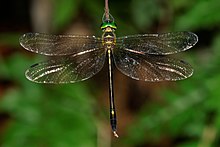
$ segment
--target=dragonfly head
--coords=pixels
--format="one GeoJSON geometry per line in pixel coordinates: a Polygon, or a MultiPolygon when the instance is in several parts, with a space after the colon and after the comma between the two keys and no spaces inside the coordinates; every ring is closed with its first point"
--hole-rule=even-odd
{"type": "Polygon", "coordinates": [[[101,28],[103,31],[107,29],[105,28],[110,28],[114,30],[118,29],[117,28],[117,26],[115,22],[113,21],[105,21],[101,24],[101,28]]]}

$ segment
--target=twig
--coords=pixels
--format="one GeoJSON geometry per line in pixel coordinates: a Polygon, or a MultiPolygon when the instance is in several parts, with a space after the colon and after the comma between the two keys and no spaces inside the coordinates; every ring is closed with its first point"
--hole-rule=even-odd
{"type": "Polygon", "coordinates": [[[109,11],[108,0],[105,0],[105,17],[108,21],[109,19],[109,11]]]}

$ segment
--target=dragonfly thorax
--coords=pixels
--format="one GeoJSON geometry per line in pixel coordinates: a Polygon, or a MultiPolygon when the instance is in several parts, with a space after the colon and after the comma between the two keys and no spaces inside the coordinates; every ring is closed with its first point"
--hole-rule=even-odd
{"type": "Polygon", "coordinates": [[[115,24],[114,21],[106,21],[101,24],[101,28],[104,32],[106,30],[104,29],[110,28],[114,30],[118,29],[117,28],[116,22],[115,24]]]}
{"type": "Polygon", "coordinates": [[[114,32],[114,29],[110,27],[107,27],[103,30],[104,32],[102,36],[102,43],[105,49],[110,49],[114,48],[114,47],[116,43],[116,36],[114,32]]]}

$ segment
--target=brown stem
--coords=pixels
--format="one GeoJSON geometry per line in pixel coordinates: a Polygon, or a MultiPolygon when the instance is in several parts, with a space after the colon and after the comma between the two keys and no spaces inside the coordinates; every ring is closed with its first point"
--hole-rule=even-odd
{"type": "Polygon", "coordinates": [[[109,11],[108,0],[105,0],[105,16],[108,21],[109,19],[109,11]]]}

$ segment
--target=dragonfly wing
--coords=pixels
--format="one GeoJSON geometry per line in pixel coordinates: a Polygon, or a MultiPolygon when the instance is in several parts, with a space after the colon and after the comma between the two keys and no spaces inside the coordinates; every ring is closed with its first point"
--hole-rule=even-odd
{"type": "Polygon", "coordinates": [[[191,66],[187,63],[181,60],[171,58],[164,56],[162,56],[139,54],[125,50],[119,49],[115,49],[113,53],[116,66],[122,73],[136,80],[149,81],[155,82],[156,81],[174,81],[184,79],[189,77],[193,74],[193,70],[191,66]]]}
{"type": "Polygon", "coordinates": [[[145,54],[164,55],[172,54],[187,50],[194,46],[198,41],[198,38],[196,34],[189,32],[171,32],[173,33],[155,34],[133,35],[130,36],[120,37],[116,41],[118,45],[125,47],[123,48],[128,48],[134,51],[140,52],[145,54]]]}
{"type": "Polygon", "coordinates": [[[104,49],[95,49],[90,52],[81,55],[61,56],[58,58],[54,58],[54,57],[50,60],[36,64],[32,66],[27,70],[25,74],[27,78],[31,81],[39,83],[52,83],[56,84],[63,83],[72,83],[85,80],[91,77],[97,73],[101,70],[104,64],[105,58],[105,53],[104,49]]]}
{"type": "Polygon", "coordinates": [[[37,33],[27,33],[20,37],[20,44],[27,50],[37,53],[50,56],[67,55],[75,54],[86,51],[90,49],[96,48],[100,48],[102,46],[101,39],[94,36],[84,36],[64,35],[52,35],[37,33]]]}

